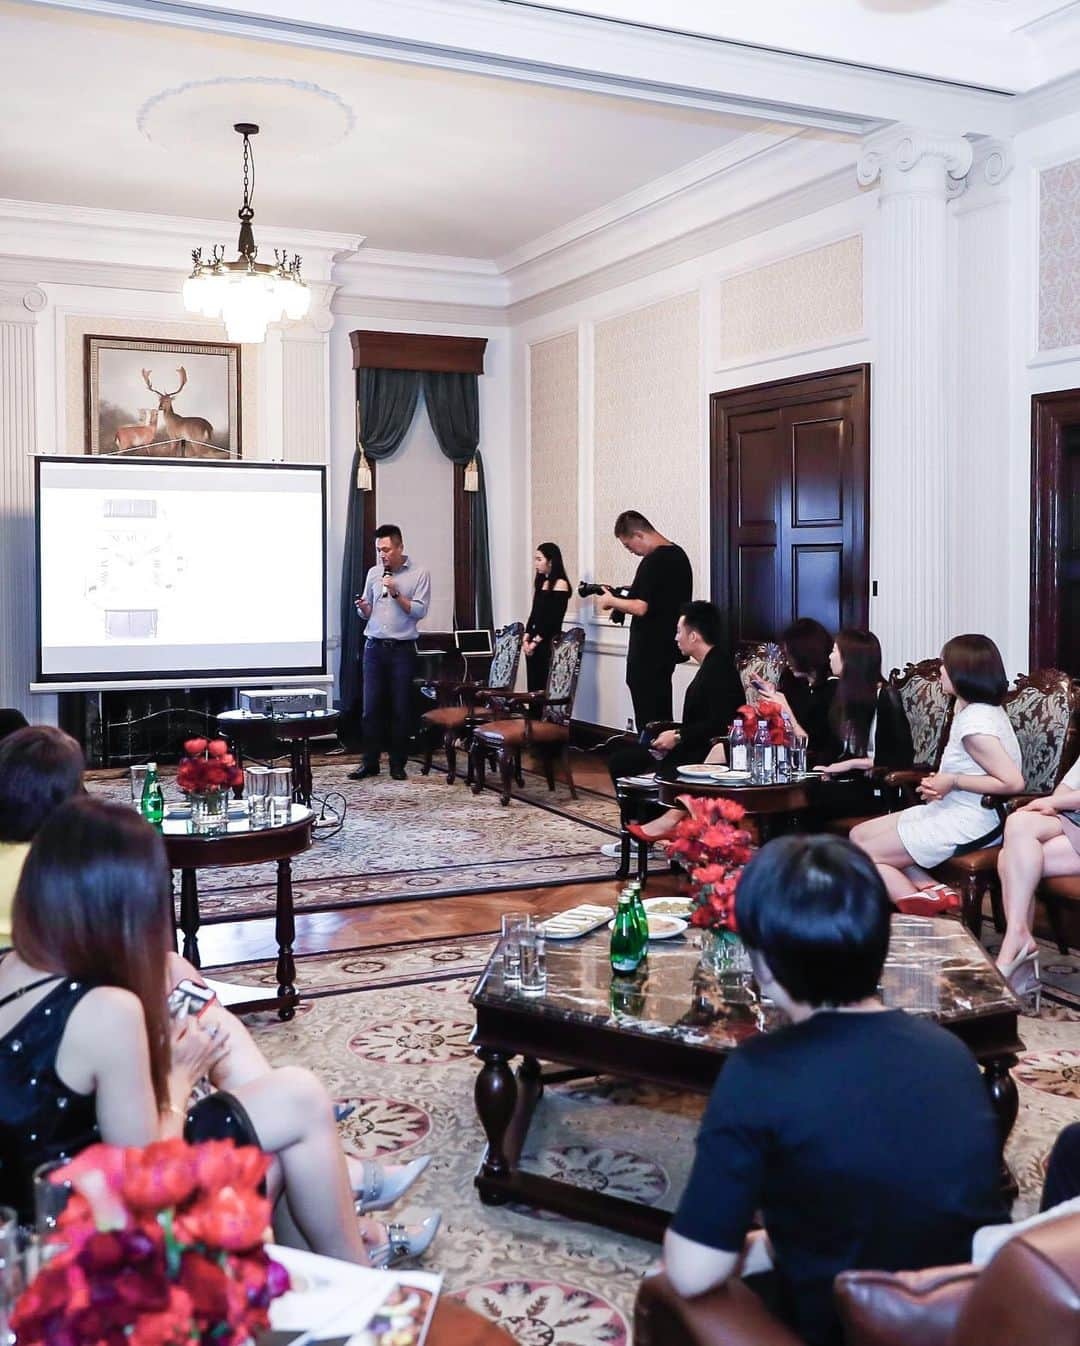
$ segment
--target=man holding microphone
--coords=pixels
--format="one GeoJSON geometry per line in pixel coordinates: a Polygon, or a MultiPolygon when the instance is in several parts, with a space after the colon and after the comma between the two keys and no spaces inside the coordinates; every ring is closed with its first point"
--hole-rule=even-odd
{"type": "Polygon", "coordinates": [[[348,776],[357,780],[379,775],[381,746],[388,740],[391,778],[406,780],[405,764],[413,727],[413,679],[415,675],[417,624],[428,612],[430,597],[430,574],[414,564],[405,553],[400,528],[388,523],[375,529],[375,546],[378,560],[367,573],[363,592],[354,599],[358,612],[367,620],[366,641],[363,656],[363,763],[348,776]]]}

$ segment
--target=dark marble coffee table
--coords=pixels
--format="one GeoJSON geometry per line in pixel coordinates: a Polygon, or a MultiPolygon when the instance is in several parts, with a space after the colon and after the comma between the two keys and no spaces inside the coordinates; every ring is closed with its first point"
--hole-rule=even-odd
{"type": "MultiPolygon", "coordinates": [[[[700,965],[700,934],[651,944],[645,974],[613,984],[608,959],[609,933],[604,929],[577,941],[547,944],[548,985],[543,995],[528,995],[503,981],[501,952],[495,951],[472,996],[477,1021],[472,1043],[483,1065],[475,1085],[476,1108],[489,1143],[475,1181],[482,1201],[488,1204],[519,1202],[659,1242],[670,1213],[525,1171],[518,1166],[530,1122],[546,1083],[605,1073],[708,1094],[728,1055],[743,1039],[777,1027],[783,1019],[771,1003],[761,1001],[749,973],[708,974],[700,965]],[[562,1070],[542,1071],[540,1061],[558,1063],[562,1070]],[[515,1074],[510,1064],[515,1057],[523,1058],[515,1074]]],[[[977,941],[956,921],[919,922],[897,917],[882,985],[886,1004],[933,1017],[967,1044],[982,1068],[1000,1124],[1002,1147],[1015,1121],[1019,1099],[1009,1071],[1024,1046],[1016,1034],[1020,1006],[977,941]]],[[[1015,1192],[1015,1186],[1003,1165],[1003,1181],[1015,1192]]]]}

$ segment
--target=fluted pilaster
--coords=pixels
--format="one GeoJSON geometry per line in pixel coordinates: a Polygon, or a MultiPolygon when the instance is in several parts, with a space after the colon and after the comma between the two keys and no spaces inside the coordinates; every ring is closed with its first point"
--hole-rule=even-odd
{"type": "Polygon", "coordinates": [[[947,530],[962,524],[947,514],[950,360],[947,317],[948,201],[971,167],[970,143],[902,126],[870,138],[858,166],[858,178],[864,186],[880,180],[880,216],[874,273],[877,356],[872,388],[871,571],[879,585],[871,616],[888,664],[934,655],[948,635],[947,530]]]}
{"type": "Polygon", "coordinates": [[[43,292],[36,288],[0,286],[0,705],[15,706],[31,718],[32,707],[28,686],[34,675],[36,643],[33,455],[36,447],[35,422],[35,320],[47,301],[43,292]]]}

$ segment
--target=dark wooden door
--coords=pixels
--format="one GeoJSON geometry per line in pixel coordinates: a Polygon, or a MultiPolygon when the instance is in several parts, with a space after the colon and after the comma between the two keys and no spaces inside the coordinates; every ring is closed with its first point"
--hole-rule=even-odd
{"type": "Polygon", "coordinates": [[[772,638],[796,617],[814,617],[833,632],[846,625],[866,625],[868,611],[869,365],[859,366],[712,395],[711,401],[713,598],[726,614],[732,643],[772,638]]]}
{"type": "Polygon", "coordinates": [[[1030,668],[1058,668],[1080,678],[1080,389],[1032,397],[1032,494],[1030,668]]]}

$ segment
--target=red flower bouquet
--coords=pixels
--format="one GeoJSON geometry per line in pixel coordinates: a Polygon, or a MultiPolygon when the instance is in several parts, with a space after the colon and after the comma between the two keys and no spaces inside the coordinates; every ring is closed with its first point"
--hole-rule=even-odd
{"type": "Polygon", "coordinates": [[[203,738],[193,738],[184,743],[185,754],[178,767],[176,778],[178,789],[190,794],[204,794],[240,785],[243,781],[243,772],[236,764],[235,756],[229,752],[227,743],[221,739],[208,740],[203,738]]]}
{"type": "Polygon", "coordinates": [[[289,1289],[288,1272],[270,1259],[263,1248],[271,1204],[259,1191],[271,1158],[253,1147],[235,1147],[232,1141],[211,1141],[192,1146],[179,1139],[154,1143],[141,1150],[96,1144],[54,1175],[54,1182],[70,1181],[74,1190],[51,1238],[59,1246],[16,1303],[11,1324],[21,1346],[236,1346],[269,1327],[269,1303],[289,1289]]]}
{"type": "Polygon", "coordinates": [[[688,816],[677,824],[674,838],[664,844],[669,855],[684,865],[689,875],[695,905],[690,921],[697,928],[735,931],[735,894],[740,874],[752,854],[751,835],[739,825],[745,816],[745,809],[734,801],[722,798],[702,798],[683,796],[680,801],[688,809],[688,816]]]}

